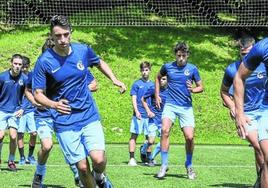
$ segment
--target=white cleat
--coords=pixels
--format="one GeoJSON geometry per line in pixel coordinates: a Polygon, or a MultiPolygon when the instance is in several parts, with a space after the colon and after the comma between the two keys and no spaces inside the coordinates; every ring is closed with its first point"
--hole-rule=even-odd
{"type": "Polygon", "coordinates": [[[135,159],[133,158],[131,158],[128,163],[128,166],[137,166],[137,163],[135,159]]]}

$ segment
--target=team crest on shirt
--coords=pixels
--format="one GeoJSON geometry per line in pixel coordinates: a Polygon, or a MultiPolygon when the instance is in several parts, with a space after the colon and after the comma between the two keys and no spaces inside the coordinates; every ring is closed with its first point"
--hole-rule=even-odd
{"type": "Polygon", "coordinates": [[[184,72],[184,75],[189,76],[190,74],[189,68],[188,70],[187,68],[184,72]]]}
{"type": "Polygon", "coordinates": [[[86,69],[85,68],[81,60],[79,60],[77,64],[77,68],[82,71],[82,70],[86,69]]]}
{"type": "Polygon", "coordinates": [[[258,72],[257,74],[257,78],[262,79],[264,76],[262,72],[258,72]]]}
{"type": "Polygon", "coordinates": [[[18,83],[21,87],[23,84],[23,80],[20,79],[18,82],[18,83]]]}

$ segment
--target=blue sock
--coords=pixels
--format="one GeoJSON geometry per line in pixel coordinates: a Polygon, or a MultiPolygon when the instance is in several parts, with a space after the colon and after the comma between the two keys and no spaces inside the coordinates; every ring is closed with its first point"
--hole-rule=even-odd
{"type": "Polygon", "coordinates": [[[42,165],[38,164],[37,163],[36,174],[41,175],[44,177],[46,172],[46,164],[42,165]]]}
{"type": "Polygon", "coordinates": [[[141,153],[144,154],[146,154],[148,147],[148,142],[144,143],[141,149],[141,153]]]}
{"type": "Polygon", "coordinates": [[[192,166],[192,154],[186,154],[186,158],[185,167],[187,168],[192,166]]]}
{"type": "Polygon", "coordinates": [[[15,159],[15,155],[9,154],[8,162],[9,161],[14,161],[15,159]]]}
{"type": "Polygon", "coordinates": [[[160,143],[158,143],[153,151],[151,156],[151,160],[155,158],[161,151],[161,147],[160,143]]]}
{"type": "Polygon", "coordinates": [[[161,164],[167,166],[168,164],[168,151],[161,151],[161,164]]]}
{"type": "Polygon", "coordinates": [[[73,165],[70,165],[71,170],[73,173],[75,178],[78,178],[79,177],[78,170],[75,164],[71,164],[73,165]]]}

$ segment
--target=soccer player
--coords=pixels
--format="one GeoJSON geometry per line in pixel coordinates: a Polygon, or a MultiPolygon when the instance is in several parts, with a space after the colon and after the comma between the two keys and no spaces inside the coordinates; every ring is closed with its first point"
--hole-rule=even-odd
{"type": "MultiPolygon", "coordinates": [[[[251,124],[246,125],[246,129],[248,133],[246,138],[254,148],[255,154],[257,176],[258,178],[260,169],[264,162],[263,155],[258,142],[258,137],[257,133],[258,125],[258,111],[263,99],[265,89],[264,88],[265,83],[266,79],[266,72],[265,67],[262,62],[251,75],[246,79],[245,84],[244,110],[245,115],[251,120],[251,124]]],[[[231,118],[234,119],[235,117],[235,105],[233,99],[233,80],[238,69],[242,61],[240,60],[231,64],[226,68],[221,87],[221,96],[224,104],[230,111],[231,118]]],[[[241,60],[251,49],[255,43],[255,39],[252,37],[244,37],[239,40],[240,52],[241,60]]]]}
{"type": "MultiPolygon", "coordinates": [[[[40,107],[36,109],[35,113],[35,117],[37,121],[38,133],[39,136],[41,141],[41,147],[38,153],[38,162],[32,187],[41,187],[44,180],[45,175],[46,171],[46,163],[50,152],[52,148],[53,144],[52,136],[54,131],[53,128],[53,120],[52,118],[49,110],[44,108],[39,104],[36,102],[32,94],[32,72],[30,72],[28,81],[27,82],[26,91],[27,95],[33,104],[35,104],[40,107]]],[[[69,164],[70,168],[74,175],[74,179],[75,185],[79,187],[83,187],[83,185],[79,177],[78,170],[75,164],[69,164]]],[[[91,74],[89,70],[87,76],[88,87],[92,92],[97,90],[97,83],[92,74],[91,74]]],[[[42,47],[42,53],[49,48],[53,48],[54,47],[54,43],[50,37],[46,39],[45,43],[42,47]]]]}
{"type": "Polygon", "coordinates": [[[150,118],[149,117],[148,134],[148,144],[144,144],[142,150],[148,151],[147,152],[146,157],[146,164],[149,166],[155,166],[155,163],[154,158],[161,152],[160,143],[157,144],[153,152],[151,154],[151,149],[150,147],[154,144],[155,140],[155,137],[158,135],[156,134],[161,135],[162,120],[161,119],[163,108],[166,100],[167,90],[167,78],[168,77],[164,76],[160,78],[160,92],[159,94],[162,102],[161,104],[161,108],[156,108],[155,93],[155,87],[149,88],[142,98],[142,102],[145,109],[147,113],[150,118]],[[147,104],[146,99],[150,97],[151,99],[151,104],[147,104]]]}
{"type": "Polygon", "coordinates": [[[1,73],[0,74],[0,157],[1,155],[2,147],[6,129],[9,129],[9,134],[10,138],[9,149],[8,167],[12,172],[17,170],[14,160],[15,160],[15,153],[17,145],[16,146],[17,131],[19,123],[19,118],[23,115],[23,111],[21,107],[22,98],[24,93],[25,84],[27,77],[24,73],[21,72],[23,64],[22,56],[18,54],[14,54],[11,59],[11,68],[1,73]]]}
{"type": "Polygon", "coordinates": [[[161,166],[160,170],[157,175],[158,179],[164,178],[165,174],[168,169],[168,160],[169,142],[169,138],[170,130],[177,116],[179,117],[180,126],[185,138],[186,159],[185,166],[187,173],[189,179],[196,179],[196,174],[193,169],[192,164],[192,158],[194,147],[194,128],[195,124],[193,111],[191,93],[199,93],[203,91],[203,87],[201,79],[198,70],[196,66],[188,62],[189,53],[189,48],[187,44],[183,42],[176,44],[174,51],[177,60],[163,65],[161,69],[156,78],[155,85],[155,94],[157,107],[161,109],[160,86],[160,81],[161,77],[166,75],[168,80],[168,89],[165,106],[162,115],[161,143],[161,166]],[[193,83],[195,83],[195,87],[194,87],[193,83]]]}
{"type": "Polygon", "coordinates": [[[55,44],[53,48],[45,51],[37,60],[34,70],[33,81],[34,97],[38,102],[51,110],[51,114],[54,121],[54,126],[57,138],[65,157],[69,164],[76,164],[79,172],[80,179],[85,187],[95,187],[97,183],[101,188],[108,184],[111,188],[111,184],[104,172],[106,165],[105,146],[103,130],[100,121],[100,117],[96,105],[88,88],[87,81],[87,67],[95,66],[117,86],[120,87],[120,93],[124,92],[126,89],[125,85],[116,78],[108,65],[96,55],[90,47],[82,44],[70,43],[71,35],[71,26],[66,16],[52,16],[50,28],[50,33],[55,44]],[[90,167],[88,161],[87,156],[91,157],[93,169],[93,173],[90,172],[90,167]]]}
{"type": "MultiPolygon", "coordinates": [[[[235,112],[235,116],[238,133],[241,138],[245,139],[248,134],[247,126],[251,125],[252,123],[245,113],[244,107],[244,103],[245,83],[247,77],[248,77],[263,63],[265,64],[266,72],[267,74],[268,58],[268,38],[264,38],[253,46],[249,53],[244,57],[240,65],[236,75],[234,79],[234,90],[235,112]]],[[[259,142],[264,158],[264,163],[263,168],[261,172],[261,188],[268,188],[268,131],[267,133],[268,125],[268,91],[267,84],[265,84],[265,92],[262,103],[260,107],[259,114],[256,111],[256,115],[259,115],[258,122],[259,122],[258,127],[258,138],[259,142]]],[[[262,74],[258,76],[263,76],[262,74]]]]}
{"type": "MultiPolygon", "coordinates": [[[[27,163],[32,164],[36,164],[36,161],[33,155],[34,150],[36,141],[36,135],[37,135],[35,122],[34,118],[34,114],[35,108],[25,95],[23,97],[22,105],[22,109],[25,111],[20,119],[20,121],[18,129],[18,136],[17,141],[20,158],[19,165],[23,165],[27,163]],[[26,131],[30,133],[29,148],[28,156],[29,157],[25,158],[24,151],[24,134],[26,131]]],[[[27,56],[23,56],[23,63],[22,72],[27,75],[28,75],[30,66],[30,60],[27,56]]]]}
{"type": "MultiPolygon", "coordinates": [[[[148,116],[144,107],[143,106],[141,99],[144,94],[147,90],[148,88],[153,87],[154,84],[149,78],[151,70],[151,65],[149,62],[145,61],[140,64],[140,66],[141,78],[135,81],[132,86],[130,93],[132,101],[133,112],[133,116],[131,122],[130,130],[131,136],[129,142],[129,151],[130,159],[128,163],[129,166],[137,166],[137,163],[135,159],[135,154],[134,156],[136,145],[137,136],[143,133],[146,137],[148,133],[148,123],[149,121],[148,116]]],[[[142,150],[144,151],[141,151],[141,155],[146,154],[146,150],[142,150]]],[[[142,157],[143,162],[145,162],[145,158],[142,157]]]]}

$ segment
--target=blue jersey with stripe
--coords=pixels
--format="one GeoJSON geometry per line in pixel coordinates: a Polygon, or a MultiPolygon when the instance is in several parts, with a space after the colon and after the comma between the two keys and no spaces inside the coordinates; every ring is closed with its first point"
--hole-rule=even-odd
{"type": "Polygon", "coordinates": [[[99,57],[95,55],[94,51],[86,45],[72,43],[71,46],[72,52],[67,56],[61,57],[52,50],[54,49],[49,49],[40,56],[35,66],[33,80],[33,88],[46,90],[47,97],[54,101],[58,101],[61,99],[67,99],[71,108],[71,114],[62,114],[51,108],[51,113],[53,118],[56,131],[69,130],[78,127],[82,127],[94,121],[100,120],[99,114],[96,106],[93,100],[91,93],[88,88],[88,84],[87,77],[88,71],[87,67],[91,67],[100,63],[99,57]]]}
{"type": "MultiPolygon", "coordinates": [[[[138,79],[140,80],[136,80],[133,84],[130,93],[131,96],[136,96],[137,107],[139,112],[140,112],[142,118],[148,118],[147,112],[143,106],[141,99],[144,94],[149,88],[154,86],[154,82],[150,81],[145,81],[141,79],[138,79]]],[[[149,101],[147,101],[147,103],[152,103],[149,101]]],[[[135,112],[133,112],[134,117],[135,116],[135,112]]]]}
{"type": "MultiPolygon", "coordinates": [[[[266,73],[267,75],[268,59],[268,38],[266,38],[262,40],[255,44],[251,50],[243,59],[244,64],[248,69],[253,71],[254,70],[262,63],[264,63],[266,69],[266,73]]],[[[265,86],[265,92],[262,103],[265,105],[268,105],[268,86],[266,83],[265,86]]]]}
{"type": "MultiPolygon", "coordinates": [[[[264,87],[266,79],[266,71],[265,67],[263,63],[261,63],[252,73],[246,80],[245,83],[244,107],[244,112],[251,111],[258,109],[262,102],[263,97],[265,92],[265,88],[264,87]]],[[[233,95],[233,82],[235,75],[236,74],[241,63],[241,61],[236,61],[228,66],[225,71],[225,73],[223,79],[223,84],[228,87],[230,87],[229,91],[230,95],[233,95]]]]}
{"type": "Polygon", "coordinates": [[[12,113],[21,108],[23,95],[24,95],[25,84],[27,79],[27,77],[24,73],[20,73],[18,76],[14,77],[10,74],[10,70],[8,70],[1,73],[0,74],[0,111],[8,113],[12,113]]]}
{"type": "Polygon", "coordinates": [[[159,110],[156,106],[155,91],[155,87],[152,87],[147,90],[148,91],[144,94],[144,98],[151,98],[151,102],[149,105],[148,103],[150,110],[156,115],[151,119],[155,120],[152,122],[157,122],[158,124],[162,124],[162,120],[161,119],[164,106],[166,102],[166,98],[168,91],[168,89],[166,88],[160,88],[160,92],[159,95],[161,99],[160,109],[159,110]]]}
{"type": "Polygon", "coordinates": [[[192,102],[191,93],[188,89],[187,86],[187,81],[196,82],[200,81],[201,79],[197,68],[194,64],[187,63],[183,66],[178,66],[176,60],[175,62],[167,63],[162,66],[160,72],[160,74],[164,76],[166,75],[167,76],[168,86],[168,90],[166,102],[171,104],[181,106],[188,107],[192,106],[192,102]]]}

